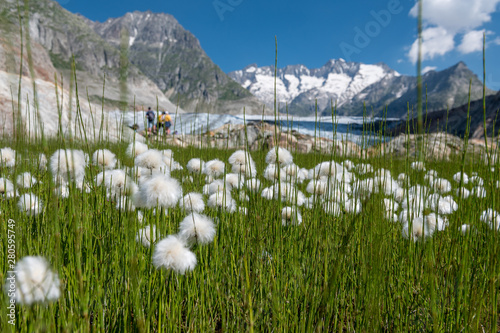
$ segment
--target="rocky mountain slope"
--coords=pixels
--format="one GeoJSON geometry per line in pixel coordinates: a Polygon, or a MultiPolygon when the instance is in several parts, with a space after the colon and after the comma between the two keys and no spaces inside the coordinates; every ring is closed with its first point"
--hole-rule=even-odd
{"type": "MultiPolygon", "coordinates": [[[[349,62],[340,59],[328,61],[323,67],[316,69],[309,69],[302,65],[289,66],[277,70],[276,85],[277,100],[282,112],[288,107],[288,113],[302,115],[309,115],[314,114],[316,101],[319,114],[331,114],[333,103],[340,115],[362,115],[364,103],[369,114],[382,115],[387,105],[387,116],[392,117],[401,117],[407,113],[407,102],[412,106],[416,103],[416,89],[417,81],[416,77],[402,75],[382,63],[373,65],[349,62]]],[[[423,75],[423,83],[427,90],[428,101],[427,105],[429,110],[437,110],[448,106],[453,107],[458,106],[467,101],[469,84],[472,79],[472,99],[479,98],[482,94],[482,85],[476,75],[470,71],[464,63],[460,62],[456,65],[440,72],[432,71],[423,75]]],[[[260,67],[249,65],[245,69],[228,73],[232,78],[270,107],[274,104],[274,66],[260,67]]],[[[495,92],[488,90],[487,95],[495,92]]]]}
{"type": "MultiPolygon", "coordinates": [[[[426,131],[433,133],[435,132],[446,131],[451,134],[456,135],[463,138],[466,134],[467,122],[467,112],[469,111],[470,122],[469,137],[480,139],[484,138],[484,125],[483,102],[483,98],[470,102],[470,110],[467,103],[455,108],[449,110],[445,109],[431,112],[424,116],[426,131]]],[[[500,128],[500,120],[499,116],[500,108],[500,92],[487,96],[485,100],[486,127],[488,137],[498,137],[500,128]]],[[[402,120],[400,123],[395,125],[390,131],[395,135],[407,132],[407,120],[402,120]]],[[[416,132],[417,125],[417,117],[412,117],[408,120],[410,123],[410,132],[416,132]]]]}
{"type": "Polygon", "coordinates": [[[262,113],[262,103],[225,74],[205,53],[196,37],[182,27],[174,17],[168,14],[136,11],[117,18],[111,18],[104,22],[88,22],[95,32],[116,48],[120,46],[121,29],[127,29],[129,44],[129,58],[131,63],[138,68],[160,88],[173,101],[178,102],[185,110],[190,111],[224,113],[242,113],[244,106],[247,113],[262,113]]]}

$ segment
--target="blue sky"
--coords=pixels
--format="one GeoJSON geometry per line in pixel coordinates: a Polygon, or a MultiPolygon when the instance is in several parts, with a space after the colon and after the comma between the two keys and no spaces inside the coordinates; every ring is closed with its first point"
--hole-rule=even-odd
{"type": "MultiPolygon", "coordinates": [[[[172,1],[144,0],[140,1],[122,0],[58,0],[70,12],[80,13],[92,20],[103,21],[110,17],[118,17],[135,10],[171,13],[184,28],[192,32],[200,41],[201,45],[211,59],[226,72],[241,69],[252,63],[262,66],[274,64],[275,50],[275,35],[278,40],[278,67],[302,63],[310,68],[320,67],[330,59],[343,59],[371,64],[383,62],[403,74],[416,75],[414,46],[417,35],[417,22],[415,16],[416,0],[356,0],[348,1],[312,0],[308,2],[292,0],[194,0],[172,1]]],[[[500,59],[500,0],[424,0],[424,57],[423,68],[441,70],[463,61],[482,79],[482,33],[487,32],[487,86],[500,91],[500,68],[496,59],[500,59]]]]}

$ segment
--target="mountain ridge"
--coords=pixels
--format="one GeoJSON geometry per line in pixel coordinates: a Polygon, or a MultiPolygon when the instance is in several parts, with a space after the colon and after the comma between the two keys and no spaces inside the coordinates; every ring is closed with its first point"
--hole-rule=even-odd
{"type": "MultiPolygon", "coordinates": [[[[408,102],[412,108],[416,103],[416,88],[417,80],[415,76],[402,75],[384,63],[368,64],[348,62],[341,58],[328,60],[322,67],[310,69],[303,65],[289,65],[277,70],[276,92],[281,111],[297,115],[315,115],[317,103],[318,114],[326,115],[331,114],[333,107],[339,115],[361,116],[367,109],[369,114],[380,116],[401,117],[408,112],[408,102]]],[[[422,76],[424,87],[428,86],[428,107],[432,110],[438,110],[447,106],[456,107],[462,104],[468,92],[469,81],[472,80],[472,100],[482,96],[482,84],[474,73],[469,70],[463,61],[442,71],[429,71],[422,76]]],[[[239,83],[267,105],[274,105],[274,66],[259,67],[254,63],[241,70],[230,72],[229,76],[239,83]]],[[[487,95],[496,93],[488,88],[487,95]]]]}

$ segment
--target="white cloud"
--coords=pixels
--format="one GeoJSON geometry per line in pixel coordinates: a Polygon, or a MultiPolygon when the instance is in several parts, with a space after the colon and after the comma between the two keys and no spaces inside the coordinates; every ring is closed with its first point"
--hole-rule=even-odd
{"type": "MultiPolygon", "coordinates": [[[[454,49],[454,35],[447,32],[445,28],[439,27],[433,27],[431,28],[426,28],[422,33],[422,61],[432,59],[436,56],[442,55],[454,49]]],[[[409,56],[411,62],[415,64],[418,59],[418,38],[412,45],[408,53],[408,58],[409,56]]]]}
{"type": "MultiPolygon", "coordinates": [[[[451,33],[464,33],[481,26],[485,23],[491,21],[491,14],[495,12],[500,0],[425,0],[423,3],[423,19],[426,24],[442,27],[451,33]]],[[[410,11],[410,15],[414,17],[418,16],[418,1],[410,11]]]]}
{"type": "Polygon", "coordinates": [[[427,72],[436,70],[438,68],[435,66],[426,66],[426,67],[422,69],[422,74],[426,74],[427,72]]]}
{"type": "Polygon", "coordinates": [[[483,35],[485,32],[484,28],[483,30],[473,30],[465,34],[464,35],[461,43],[457,48],[461,53],[466,54],[478,51],[481,51],[483,47],[483,35]]]}
{"type": "MultiPolygon", "coordinates": [[[[482,50],[482,35],[485,30],[476,29],[486,23],[491,21],[491,14],[497,11],[500,0],[425,0],[423,3],[423,22],[424,28],[423,32],[422,57],[423,60],[433,59],[436,56],[441,56],[455,49],[454,38],[461,35],[462,40],[456,49],[464,54],[470,53],[482,50]]],[[[416,63],[418,55],[418,38],[412,45],[407,55],[411,62],[416,63]]],[[[418,0],[409,14],[414,17],[418,17],[418,0]]],[[[496,39],[492,42],[497,45],[496,39]]]]}

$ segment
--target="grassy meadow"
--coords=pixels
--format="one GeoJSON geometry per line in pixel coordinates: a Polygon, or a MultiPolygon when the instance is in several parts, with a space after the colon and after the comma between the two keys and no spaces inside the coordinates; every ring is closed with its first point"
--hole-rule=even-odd
{"type": "MultiPolygon", "coordinates": [[[[251,151],[262,187],[255,194],[245,186],[231,190],[237,209],[233,212],[223,208],[208,207],[202,212],[216,223],[216,236],[210,244],[192,244],[190,248],[198,260],[194,270],[181,274],[169,269],[156,269],[151,260],[155,246],[148,248],[136,241],[137,232],[146,225],[156,226],[158,240],[177,233],[180,223],[187,214],[181,207],[122,210],[116,208],[118,199],[107,196],[105,186],[98,186],[94,179],[101,170],[90,162],[84,171],[89,193],[70,182],[67,197],[59,195],[50,169],[40,168],[39,154],[44,153],[49,158],[59,148],[81,149],[91,157],[96,149],[105,148],[115,153],[120,168],[134,167],[134,159],[125,153],[128,143],[79,143],[57,139],[28,141],[20,137],[15,141],[1,140],[0,148],[9,147],[15,150],[15,167],[1,166],[0,176],[11,180],[19,194],[35,193],[44,205],[41,212],[33,217],[18,208],[18,197],[8,198],[3,194],[0,203],[0,228],[2,253],[7,253],[8,219],[15,220],[16,262],[26,256],[43,256],[60,279],[60,297],[55,301],[16,306],[14,327],[6,322],[9,299],[5,293],[0,297],[0,331],[41,332],[124,331],[128,332],[221,331],[233,332],[252,331],[348,331],[396,331],[497,332],[500,328],[500,232],[481,219],[482,212],[488,208],[500,211],[498,196],[499,164],[488,165],[481,156],[452,155],[450,160],[424,160],[426,172],[411,168],[413,157],[397,158],[389,156],[360,157],[292,153],[294,163],[301,168],[312,169],[321,162],[332,161],[339,163],[349,160],[356,166],[350,170],[358,181],[342,183],[358,189],[348,196],[359,199],[361,210],[358,214],[344,207],[345,201],[306,191],[310,180],[296,181],[296,189],[315,199],[299,207],[298,203],[262,198],[262,189],[280,181],[263,179],[267,151],[251,151]],[[459,208],[447,216],[447,226],[428,237],[408,238],[403,235],[404,221],[391,221],[387,217],[383,199],[394,197],[382,191],[383,184],[376,182],[372,189],[361,188],[362,181],[376,178],[380,169],[388,170],[395,181],[401,172],[409,175],[401,187],[407,193],[416,184],[429,186],[428,170],[435,170],[437,176],[450,181],[453,188],[450,192],[459,208]],[[483,181],[487,194],[485,198],[456,196],[458,185],[453,179],[454,174],[463,170],[470,177],[474,171],[483,181]],[[302,224],[283,226],[281,211],[286,206],[297,207],[302,217],[302,224]],[[24,172],[29,172],[39,181],[27,190],[16,185],[16,177],[24,172]],[[324,209],[331,200],[339,202],[341,210],[332,214],[324,209]],[[470,225],[468,231],[461,231],[464,224],[470,225]],[[369,163],[374,169],[358,167],[369,163]],[[238,209],[245,206],[246,213],[238,209]]],[[[188,172],[186,165],[194,157],[207,161],[218,158],[226,164],[226,173],[230,172],[229,158],[234,151],[209,149],[205,147],[174,148],[153,140],[148,143],[150,149],[172,149],[173,157],[184,169],[171,171],[171,177],[179,180],[184,194],[191,192],[201,193],[206,181],[204,174],[188,172]]],[[[0,280],[5,281],[9,268],[6,259],[0,262],[0,280]]],[[[462,186],[470,190],[474,186],[471,182],[462,186]]],[[[431,214],[430,208],[425,208],[423,214],[431,214]]],[[[340,183],[327,180],[328,186],[340,183]]]]}

